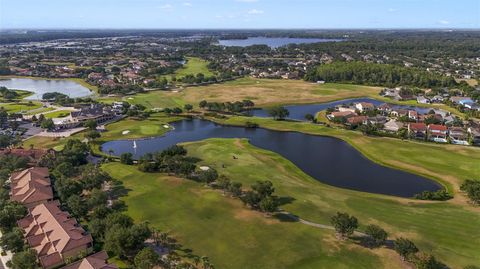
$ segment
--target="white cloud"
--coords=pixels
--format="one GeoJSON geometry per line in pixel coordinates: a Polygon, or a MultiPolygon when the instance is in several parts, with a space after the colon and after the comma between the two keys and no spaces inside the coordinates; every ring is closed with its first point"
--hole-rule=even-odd
{"type": "Polygon", "coordinates": [[[189,2],[185,2],[181,5],[188,7],[191,7],[193,5],[189,2]]]}
{"type": "Polygon", "coordinates": [[[398,11],[394,8],[390,8],[389,7],[388,12],[393,12],[398,11]]]}
{"type": "Polygon", "coordinates": [[[265,12],[262,10],[252,9],[248,11],[248,14],[255,15],[262,14],[265,12]]]}
{"type": "Polygon", "coordinates": [[[437,22],[440,24],[445,25],[447,25],[451,23],[447,20],[441,20],[437,22]]]}
{"type": "Polygon", "coordinates": [[[161,9],[169,10],[173,8],[173,6],[169,4],[165,4],[157,7],[161,9]]]}

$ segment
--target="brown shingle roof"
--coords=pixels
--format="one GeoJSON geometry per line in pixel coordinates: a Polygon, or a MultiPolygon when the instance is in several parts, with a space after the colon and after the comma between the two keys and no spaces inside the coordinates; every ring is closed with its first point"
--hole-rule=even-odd
{"type": "Polygon", "coordinates": [[[32,203],[39,202],[52,199],[53,195],[51,184],[49,176],[48,168],[38,167],[34,167],[18,172],[12,173],[10,178],[11,182],[11,199],[27,205],[32,203]]]}
{"type": "Polygon", "coordinates": [[[76,220],[70,217],[68,213],[61,210],[58,201],[53,201],[38,205],[30,209],[30,213],[24,218],[18,221],[18,225],[24,230],[27,241],[31,247],[37,251],[39,259],[43,267],[48,268],[58,263],[58,257],[62,257],[64,253],[73,250],[82,248],[87,249],[92,241],[91,235],[85,234],[85,230],[77,224],[76,220]]]}
{"type": "Polygon", "coordinates": [[[106,252],[105,251],[101,251],[101,252],[96,253],[89,256],[81,260],[66,266],[60,269],[118,269],[117,265],[109,264],[107,262],[108,256],[106,252]]]}

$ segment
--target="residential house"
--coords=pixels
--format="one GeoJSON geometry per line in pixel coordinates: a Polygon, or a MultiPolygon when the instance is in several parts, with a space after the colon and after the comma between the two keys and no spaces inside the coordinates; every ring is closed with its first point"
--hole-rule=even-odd
{"type": "Polygon", "coordinates": [[[377,107],[377,109],[383,113],[385,115],[387,115],[391,113],[393,109],[391,105],[386,103],[384,103],[377,107]]]}
{"type": "Polygon", "coordinates": [[[472,126],[468,128],[467,131],[469,134],[471,138],[473,144],[476,145],[480,145],[480,127],[474,127],[472,126]]]}
{"type": "Polygon", "coordinates": [[[28,215],[24,218],[18,221],[18,225],[24,232],[26,240],[30,247],[36,251],[39,262],[42,267],[46,269],[55,268],[63,264],[67,261],[92,252],[92,237],[79,225],[75,219],[71,217],[68,213],[60,209],[60,203],[57,201],[51,201],[46,203],[40,204],[30,209],[28,215]]]}
{"type": "Polygon", "coordinates": [[[444,98],[443,97],[439,95],[436,95],[434,96],[430,99],[432,103],[442,103],[444,102],[444,98]]]}
{"type": "Polygon", "coordinates": [[[332,114],[327,115],[327,117],[329,120],[340,119],[345,119],[351,117],[358,115],[357,114],[350,111],[338,111],[334,112],[330,113],[332,114]]]}
{"type": "Polygon", "coordinates": [[[387,118],[385,116],[377,115],[376,116],[370,117],[368,117],[367,122],[374,125],[382,125],[386,123],[387,122],[387,118]]]}
{"type": "Polygon", "coordinates": [[[392,110],[390,114],[392,116],[398,118],[402,117],[407,116],[409,111],[408,110],[400,109],[395,109],[397,110],[392,110]]]}
{"type": "Polygon", "coordinates": [[[433,124],[429,124],[428,127],[429,135],[429,139],[436,142],[446,143],[447,141],[448,128],[447,127],[443,125],[433,124]]]}
{"type": "Polygon", "coordinates": [[[408,117],[409,119],[417,121],[419,119],[418,112],[414,110],[409,110],[408,113],[408,117]]]}
{"type": "Polygon", "coordinates": [[[473,102],[473,100],[469,97],[453,96],[451,98],[450,96],[450,101],[451,101],[456,104],[459,104],[467,102],[473,102]]]}
{"type": "Polygon", "coordinates": [[[417,139],[425,139],[427,135],[427,126],[423,123],[409,123],[408,126],[408,132],[410,137],[417,139]]]}
{"type": "Polygon", "coordinates": [[[425,104],[429,104],[431,101],[427,98],[423,96],[418,96],[417,99],[417,103],[425,104]]]}
{"type": "Polygon", "coordinates": [[[356,109],[355,107],[347,106],[337,106],[336,109],[341,112],[349,112],[356,113],[356,109]]]}
{"type": "Polygon", "coordinates": [[[374,110],[375,107],[374,106],[372,103],[365,102],[355,103],[355,108],[359,110],[361,112],[374,110]]]}
{"type": "Polygon", "coordinates": [[[383,129],[388,132],[395,132],[395,133],[399,131],[400,129],[404,127],[404,124],[393,119],[392,119],[385,123],[383,129]]]}
{"type": "Polygon", "coordinates": [[[368,117],[366,116],[353,116],[346,119],[346,124],[352,126],[356,126],[360,125],[364,123],[368,120],[368,117]]]}
{"type": "Polygon", "coordinates": [[[33,167],[21,171],[12,173],[10,177],[10,196],[12,200],[19,202],[26,206],[27,208],[31,208],[39,204],[47,202],[53,199],[53,194],[48,168],[40,167],[33,167]]]}
{"type": "Polygon", "coordinates": [[[61,268],[62,269],[119,269],[116,265],[108,263],[108,255],[105,251],[101,251],[101,252],[96,253],[84,258],[84,259],[78,261],[61,268]]]}
{"type": "Polygon", "coordinates": [[[468,135],[466,131],[461,127],[450,127],[449,130],[449,137],[450,139],[452,144],[468,145],[468,135]]]}

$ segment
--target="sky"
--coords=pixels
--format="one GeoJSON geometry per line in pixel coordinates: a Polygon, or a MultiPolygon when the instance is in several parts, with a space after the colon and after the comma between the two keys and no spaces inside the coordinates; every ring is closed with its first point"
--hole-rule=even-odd
{"type": "Polygon", "coordinates": [[[25,28],[89,29],[93,28],[108,29],[112,28],[149,29],[225,29],[310,28],[322,29],[333,28],[433,28],[480,28],[480,0],[0,0],[0,29],[25,28]]]}

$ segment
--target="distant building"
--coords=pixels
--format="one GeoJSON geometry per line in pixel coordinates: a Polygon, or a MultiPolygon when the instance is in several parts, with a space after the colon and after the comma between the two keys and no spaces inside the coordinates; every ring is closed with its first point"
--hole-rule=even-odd
{"type": "Polygon", "coordinates": [[[402,122],[395,121],[394,119],[391,119],[391,120],[385,123],[383,129],[388,132],[398,132],[402,127],[403,129],[404,125],[402,122]]]}
{"type": "Polygon", "coordinates": [[[102,124],[110,120],[114,119],[116,115],[114,111],[108,107],[100,104],[92,104],[89,106],[83,107],[76,111],[72,111],[69,117],[63,118],[58,119],[54,121],[56,129],[66,129],[79,127],[83,126],[84,123],[89,120],[94,120],[98,124],[102,124]]]}
{"type": "Polygon", "coordinates": [[[430,140],[437,142],[446,143],[447,141],[447,137],[448,129],[446,126],[442,125],[435,124],[432,124],[428,125],[429,136],[430,140]]]}
{"type": "Polygon", "coordinates": [[[416,139],[425,139],[427,135],[427,126],[423,123],[409,123],[408,126],[408,132],[410,136],[416,139]]]}
{"type": "Polygon", "coordinates": [[[429,104],[430,102],[431,101],[427,98],[423,96],[418,96],[417,99],[417,103],[425,104],[429,104]]]}
{"type": "Polygon", "coordinates": [[[372,103],[365,102],[355,103],[355,108],[359,110],[361,112],[374,110],[375,107],[374,106],[372,103]]]}

